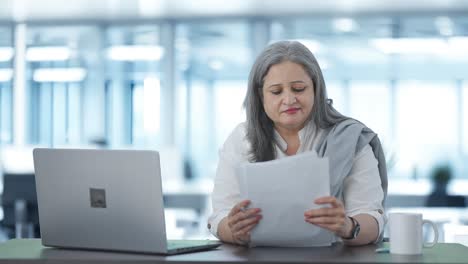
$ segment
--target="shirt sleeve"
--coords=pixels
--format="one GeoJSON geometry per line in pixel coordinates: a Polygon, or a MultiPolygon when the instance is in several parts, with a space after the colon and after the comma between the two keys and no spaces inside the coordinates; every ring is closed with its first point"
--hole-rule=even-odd
{"type": "Polygon", "coordinates": [[[217,233],[219,224],[223,218],[227,216],[234,205],[241,201],[239,185],[235,172],[235,167],[241,162],[247,160],[243,152],[242,146],[244,145],[243,126],[238,126],[228,138],[219,152],[219,160],[216,175],[214,181],[214,186],[211,198],[212,202],[213,212],[209,218],[207,227],[213,235],[219,238],[217,233]]]}
{"type": "Polygon", "coordinates": [[[374,155],[371,146],[368,144],[359,152],[355,158],[354,163],[349,175],[344,179],[343,193],[344,203],[346,214],[350,216],[354,216],[360,214],[367,214],[372,216],[378,224],[379,231],[379,235],[375,243],[380,242],[383,233],[386,220],[382,203],[384,197],[378,166],[378,162],[374,155]]]}

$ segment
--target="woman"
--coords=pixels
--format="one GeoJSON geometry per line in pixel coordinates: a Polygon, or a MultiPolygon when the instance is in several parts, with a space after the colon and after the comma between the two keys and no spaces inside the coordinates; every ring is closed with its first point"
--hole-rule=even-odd
{"type": "Polygon", "coordinates": [[[239,186],[234,172],[236,167],[243,162],[259,162],[273,160],[307,151],[315,151],[321,157],[328,156],[330,164],[330,180],[332,196],[322,197],[310,202],[328,206],[303,212],[304,221],[335,233],[335,240],[351,245],[362,245],[380,241],[382,237],[385,221],[383,205],[386,196],[387,180],[385,161],[379,140],[376,134],[360,122],[342,115],[332,107],[331,100],[327,99],[326,88],[320,68],[313,54],[301,43],[293,41],[282,41],[270,45],[258,56],[250,73],[247,93],[244,104],[247,116],[246,122],[237,126],[222,147],[212,196],[213,212],[208,221],[208,227],[212,233],[224,242],[246,245],[250,242],[250,232],[262,219],[261,208],[248,208],[250,201],[240,199],[239,186]]]}

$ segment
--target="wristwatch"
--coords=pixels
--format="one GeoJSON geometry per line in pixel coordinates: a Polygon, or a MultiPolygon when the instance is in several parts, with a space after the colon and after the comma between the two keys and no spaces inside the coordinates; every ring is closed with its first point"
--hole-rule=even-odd
{"type": "Polygon", "coordinates": [[[351,232],[351,236],[343,239],[349,239],[347,240],[355,239],[358,235],[360,231],[360,225],[358,221],[352,217],[349,217],[353,224],[353,226],[351,232]]]}

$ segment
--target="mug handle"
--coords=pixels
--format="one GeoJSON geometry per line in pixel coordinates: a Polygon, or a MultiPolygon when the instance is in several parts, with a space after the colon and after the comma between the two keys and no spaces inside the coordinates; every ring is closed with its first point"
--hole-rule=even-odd
{"type": "Polygon", "coordinates": [[[422,225],[426,224],[430,224],[432,226],[434,233],[434,240],[431,242],[425,242],[423,245],[423,247],[429,248],[434,246],[438,241],[438,230],[436,225],[432,221],[423,219],[422,224],[422,225]]]}

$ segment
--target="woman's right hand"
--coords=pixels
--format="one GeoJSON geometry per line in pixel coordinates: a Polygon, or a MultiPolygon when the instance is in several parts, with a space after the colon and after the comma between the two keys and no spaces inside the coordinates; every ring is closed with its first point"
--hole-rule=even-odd
{"type": "Polygon", "coordinates": [[[234,206],[231,210],[227,217],[227,223],[229,228],[232,235],[232,239],[234,243],[242,245],[247,245],[250,241],[250,232],[258,223],[262,217],[259,213],[261,212],[260,208],[252,208],[246,209],[251,202],[250,200],[243,200],[234,206]]]}

